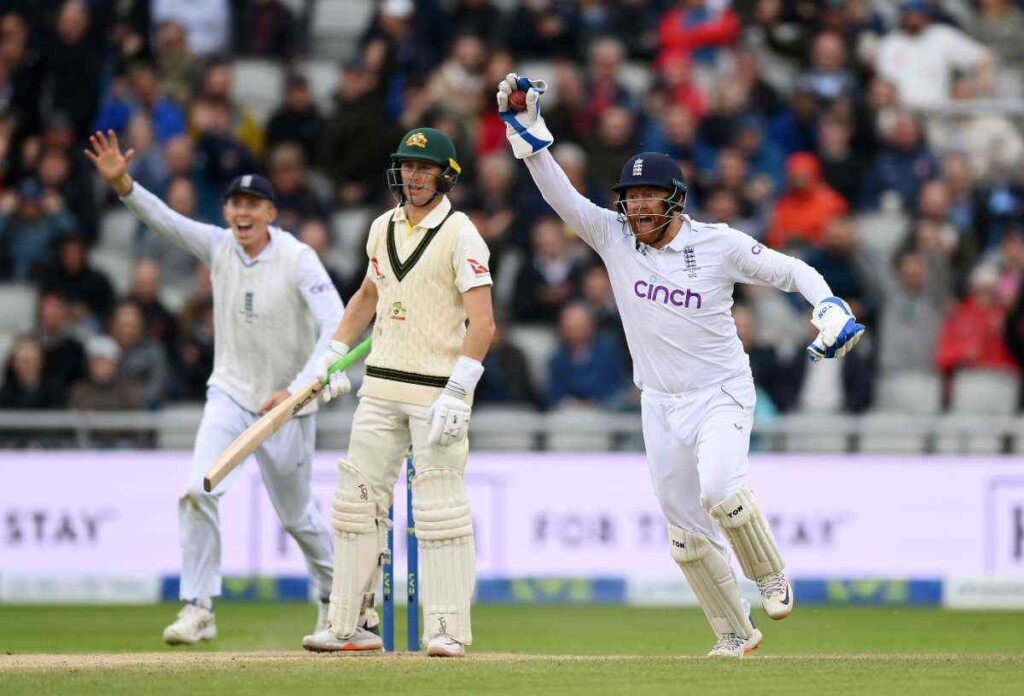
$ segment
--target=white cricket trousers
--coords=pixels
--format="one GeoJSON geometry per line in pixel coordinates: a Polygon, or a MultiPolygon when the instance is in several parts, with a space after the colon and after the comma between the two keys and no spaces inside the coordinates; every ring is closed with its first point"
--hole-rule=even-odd
{"type": "MultiPolygon", "coordinates": [[[[192,464],[185,495],[178,501],[182,558],[180,596],[183,600],[204,599],[221,595],[221,544],[218,506],[219,500],[237,479],[242,467],[238,467],[209,494],[203,490],[203,477],[214,460],[248,427],[261,417],[244,409],[218,388],[209,386],[202,420],[196,437],[192,464]]],[[[333,565],[333,536],[323,522],[313,500],[311,490],[312,463],[315,441],[315,415],[293,418],[256,450],[255,454],[266,489],[283,527],[297,542],[306,559],[312,584],[319,597],[329,597],[333,565]]]]}
{"type": "Polygon", "coordinates": [[[753,381],[748,377],[738,377],[721,384],[673,395],[644,387],[641,400],[643,432],[653,487],[663,513],[670,524],[705,535],[724,551],[729,548],[725,537],[707,511],[744,487],[744,477],[749,466],[748,453],[756,396],[753,381]]]}

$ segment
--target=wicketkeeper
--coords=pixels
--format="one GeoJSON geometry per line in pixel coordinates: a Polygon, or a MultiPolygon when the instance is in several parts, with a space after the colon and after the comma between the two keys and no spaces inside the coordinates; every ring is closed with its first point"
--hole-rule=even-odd
{"type": "MultiPolygon", "coordinates": [[[[162,634],[168,644],[191,644],[217,636],[212,598],[221,594],[221,546],[218,501],[237,478],[238,468],[210,493],[203,491],[203,476],[214,461],[248,426],[295,391],[312,381],[315,361],[343,313],[343,302],[314,250],[272,224],[277,212],[270,182],[254,173],[236,178],[224,194],[223,212],[229,228],[200,223],[178,214],[132,179],[127,170],[133,151],[122,154],[114,131],[94,134],[86,154],[130,211],[147,227],[189,251],[210,267],[214,293],[215,356],[186,489],[179,502],[182,561],[180,596],[184,604],[176,619],[162,634]]],[[[315,435],[315,401],[257,449],[254,454],[271,501],[285,530],[296,540],[306,559],[314,589],[321,600],[316,630],[327,625],[327,603],[331,585],[332,559],[331,538],[312,499],[311,482],[315,435]]]]}
{"type": "Polygon", "coordinates": [[[683,212],[687,188],[679,167],[665,154],[645,152],[628,159],[613,190],[618,193],[617,212],[597,206],[578,193],[547,150],[553,139],[540,114],[540,99],[546,84],[510,73],[498,86],[497,104],[516,158],[523,159],[542,195],[569,227],[600,255],[609,272],[634,366],[634,381],[642,391],[642,425],[653,486],[667,520],[671,554],[686,576],[717,638],[710,656],[740,657],[757,648],[763,636],[752,621],[748,604],[741,598],[726,551],[730,545],[745,575],[757,583],[765,611],[775,620],[787,617],[795,603],[779,549],[755,494],[745,486],[750,434],[754,419],[755,389],[749,364],[731,315],[734,282],[755,283],[801,293],[813,306],[811,321],[820,333],[807,349],[811,360],[840,357],[854,347],[864,332],[843,300],[834,297],[821,275],[803,262],[767,248],[749,236],[724,224],[699,223],[683,212]],[[524,111],[510,109],[510,96],[517,90],[526,91],[524,111]]]}
{"type": "MultiPolygon", "coordinates": [[[[331,516],[335,532],[335,572],[328,629],[306,637],[302,644],[312,651],[358,651],[383,649],[371,608],[386,546],[388,510],[404,456],[411,444],[417,474],[412,484],[416,530],[422,562],[420,585],[424,617],[423,640],[430,656],[461,657],[472,640],[470,604],[475,582],[475,557],[472,518],[462,482],[468,455],[467,429],[473,396],[494,331],[488,247],[466,214],[455,211],[446,195],[456,183],[460,170],[454,145],[447,135],[432,128],[415,128],[402,138],[387,172],[388,185],[399,205],[376,219],[369,228],[367,276],[352,299],[328,349],[318,361],[318,376],[326,377],[327,367],[345,353],[373,320],[373,344],[354,420],[347,461],[339,461],[339,482],[331,516]]],[[[321,395],[327,400],[352,388],[344,373],[335,373],[321,395]]]]}

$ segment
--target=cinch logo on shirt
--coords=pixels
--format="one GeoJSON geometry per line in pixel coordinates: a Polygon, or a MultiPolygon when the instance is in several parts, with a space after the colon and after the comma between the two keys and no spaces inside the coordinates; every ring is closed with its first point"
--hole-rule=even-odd
{"type": "Polygon", "coordinates": [[[659,302],[663,304],[669,304],[679,307],[691,308],[691,301],[695,301],[697,310],[701,308],[702,302],[701,295],[688,289],[684,290],[678,289],[670,290],[667,286],[657,283],[657,278],[652,276],[649,281],[641,280],[636,281],[634,285],[634,292],[637,297],[655,302],[659,302]]]}

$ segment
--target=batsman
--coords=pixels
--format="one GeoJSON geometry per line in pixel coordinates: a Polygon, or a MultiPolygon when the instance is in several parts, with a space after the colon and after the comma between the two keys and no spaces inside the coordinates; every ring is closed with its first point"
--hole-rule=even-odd
{"type": "MultiPolygon", "coordinates": [[[[335,567],[328,628],[305,638],[302,645],[312,651],[362,651],[383,649],[372,607],[386,546],[388,512],[404,455],[411,445],[417,473],[412,485],[415,522],[422,563],[420,586],[424,616],[422,639],[430,656],[461,657],[472,640],[470,605],[475,583],[475,558],[473,526],[463,481],[469,451],[467,436],[474,390],[483,373],[482,363],[494,334],[488,247],[468,217],[454,209],[446,194],[456,185],[460,171],[454,144],[446,134],[432,128],[415,128],[402,138],[386,173],[388,186],[398,205],[372,222],[366,249],[369,261],[364,282],[351,299],[327,351],[318,359],[318,377],[326,378],[328,367],[346,353],[373,320],[372,345],[354,419],[347,460],[339,461],[339,480],[331,514],[335,535],[335,567]]],[[[326,401],[352,388],[344,372],[336,372],[320,395],[326,401]]]]}

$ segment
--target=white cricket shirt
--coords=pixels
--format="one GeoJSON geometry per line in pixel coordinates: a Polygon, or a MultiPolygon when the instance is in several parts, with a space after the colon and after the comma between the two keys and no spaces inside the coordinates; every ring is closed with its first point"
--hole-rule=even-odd
{"type": "MultiPolygon", "coordinates": [[[[121,199],[129,210],[147,226],[192,253],[210,267],[214,291],[214,367],[208,384],[220,388],[245,409],[255,413],[265,399],[282,388],[294,393],[314,378],[316,357],[324,351],[343,314],[344,304],[314,250],[281,229],[270,227],[270,242],[256,258],[250,258],[235,240],[232,230],[198,222],[180,215],[136,182],[129,194],[121,199]]],[[[316,410],[317,399],[302,414],[316,410]]]]}
{"type": "Polygon", "coordinates": [[[984,47],[959,30],[945,25],[932,24],[924,28],[917,36],[897,30],[884,37],[880,43],[876,61],[877,70],[881,75],[895,84],[903,104],[912,108],[926,108],[940,106],[949,102],[951,98],[953,71],[972,68],[988,55],[984,47]]]}
{"type": "Polygon", "coordinates": [[[616,212],[597,206],[576,191],[547,149],[524,159],[543,196],[569,227],[601,256],[608,271],[634,366],[635,385],[671,394],[716,385],[742,375],[750,376],[749,360],[742,347],[731,313],[734,283],[739,282],[773,286],[786,291],[798,291],[813,305],[833,294],[820,274],[802,261],[771,250],[744,233],[722,224],[704,224],[686,217],[676,239],[659,250],[638,244],[616,212]]]}

